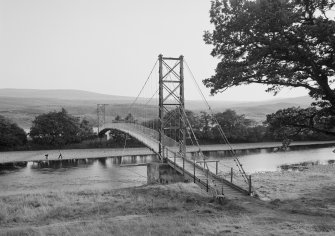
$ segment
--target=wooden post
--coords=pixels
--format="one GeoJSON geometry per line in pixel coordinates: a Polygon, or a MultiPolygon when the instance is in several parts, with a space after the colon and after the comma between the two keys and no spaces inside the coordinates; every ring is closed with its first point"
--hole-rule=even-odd
{"type": "Polygon", "coordinates": [[[251,179],[251,175],[249,175],[249,180],[248,178],[249,182],[249,195],[251,195],[252,191],[252,184],[251,179]]]}
{"type": "Polygon", "coordinates": [[[216,175],[218,175],[218,161],[216,161],[216,175]]]}
{"type": "Polygon", "coordinates": [[[231,184],[233,181],[233,168],[231,168],[231,184]]]}

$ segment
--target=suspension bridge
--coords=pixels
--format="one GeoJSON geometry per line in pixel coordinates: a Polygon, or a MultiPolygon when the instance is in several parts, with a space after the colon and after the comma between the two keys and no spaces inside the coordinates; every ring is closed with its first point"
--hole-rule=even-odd
{"type": "Polygon", "coordinates": [[[234,166],[224,166],[217,161],[208,161],[202,152],[201,148],[185,109],[185,83],[184,66],[186,65],[195,85],[203,99],[206,106],[212,113],[211,109],[185,60],[182,56],[176,58],[159,55],[158,59],[141,89],[138,95],[127,109],[129,115],[124,119],[120,119],[106,120],[106,108],[109,104],[97,104],[98,124],[98,132],[100,135],[111,130],[117,130],[136,139],[141,142],[149,149],[156,153],[160,162],[167,164],[181,175],[188,181],[192,181],[208,192],[215,196],[225,196],[232,198],[244,195],[253,195],[254,191],[252,186],[251,177],[247,175],[235,152],[226,137],[218,122],[216,121],[218,129],[222,138],[229,146],[234,162],[234,166]],[[194,145],[198,151],[192,154],[186,153],[186,143],[194,145]],[[157,77],[152,75],[158,73],[158,84],[157,77]],[[136,117],[130,115],[136,113],[136,117]]]}

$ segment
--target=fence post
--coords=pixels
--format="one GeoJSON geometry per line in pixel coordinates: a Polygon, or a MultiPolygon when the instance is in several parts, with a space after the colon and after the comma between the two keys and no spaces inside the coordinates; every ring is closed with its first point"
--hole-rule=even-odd
{"type": "Polygon", "coordinates": [[[216,175],[218,175],[218,161],[216,161],[216,175]]]}
{"type": "Polygon", "coordinates": [[[206,186],[207,193],[209,189],[208,182],[208,170],[207,172],[207,179],[206,177],[207,187],[206,186]]]}
{"type": "Polygon", "coordinates": [[[233,168],[231,168],[231,184],[233,181],[233,168]]]}
{"type": "Polygon", "coordinates": [[[195,182],[195,158],[194,160],[194,164],[193,162],[194,168],[194,184],[195,182]]]}
{"type": "Polygon", "coordinates": [[[251,179],[251,175],[249,175],[249,195],[251,195],[252,191],[252,184],[251,179]]]}
{"type": "Polygon", "coordinates": [[[183,177],[185,174],[185,161],[184,157],[182,157],[183,159],[183,177]]]}

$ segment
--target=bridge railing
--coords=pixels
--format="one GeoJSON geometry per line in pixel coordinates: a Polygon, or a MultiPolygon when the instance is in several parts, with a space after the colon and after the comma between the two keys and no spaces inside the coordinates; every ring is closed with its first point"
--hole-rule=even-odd
{"type": "MultiPolygon", "coordinates": [[[[145,136],[149,137],[154,140],[158,142],[159,138],[159,132],[153,129],[149,128],[137,123],[131,122],[126,122],[122,121],[124,122],[115,122],[104,124],[101,128],[101,130],[105,128],[121,128],[139,133],[141,133],[145,136]]],[[[162,142],[163,146],[172,147],[176,147],[179,145],[176,141],[169,137],[163,134],[162,138],[162,142]]]]}
{"type": "MultiPolygon", "coordinates": [[[[128,127],[132,127],[134,131],[137,130],[142,131],[140,132],[158,141],[159,139],[159,132],[153,129],[149,128],[137,123],[131,122],[127,123],[118,123],[127,125],[127,129],[128,127]]],[[[165,135],[163,135],[162,138],[162,142],[163,146],[173,147],[178,146],[178,143],[176,141],[169,137],[165,135]]]]}
{"type": "Polygon", "coordinates": [[[176,161],[178,158],[181,159],[180,156],[176,155],[176,151],[169,148],[164,148],[164,154],[171,166],[176,169],[180,168],[182,174],[187,174],[193,179],[194,183],[200,183],[204,186],[207,191],[213,192],[213,189],[216,189],[216,194],[221,194],[221,189],[223,185],[227,185],[233,188],[242,193],[250,195],[252,194],[251,178],[247,184],[244,180],[243,177],[239,171],[229,167],[229,172],[227,172],[219,165],[219,161],[203,161],[197,162],[188,158],[182,159],[182,162],[178,162],[180,166],[176,165],[176,161]],[[202,175],[201,177],[196,175],[196,173],[200,173],[196,169],[201,171],[202,175]],[[216,163],[213,165],[209,165],[209,163],[216,163]],[[192,166],[192,170],[190,170],[190,164],[192,166]],[[189,167],[185,168],[187,164],[189,167]]]}

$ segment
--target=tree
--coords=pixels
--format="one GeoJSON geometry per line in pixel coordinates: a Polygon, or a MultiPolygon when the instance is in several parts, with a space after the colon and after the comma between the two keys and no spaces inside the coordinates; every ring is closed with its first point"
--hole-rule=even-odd
{"type": "Polygon", "coordinates": [[[94,137],[93,127],[91,123],[90,125],[90,122],[84,118],[85,119],[82,119],[79,125],[80,131],[79,130],[79,135],[82,140],[89,139],[94,137]]]}
{"type": "MultiPolygon", "coordinates": [[[[247,128],[252,124],[252,120],[248,119],[243,115],[238,115],[234,110],[228,109],[225,111],[220,113],[216,113],[214,116],[216,120],[222,128],[225,133],[226,134],[228,139],[232,141],[247,141],[246,138],[248,135],[248,130],[247,128]]],[[[218,131],[214,131],[216,138],[221,138],[218,131]]],[[[214,129],[216,129],[216,126],[214,126],[214,129]]]]}
{"type": "Polygon", "coordinates": [[[130,122],[134,122],[135,120],[132,114],[130,113],[125,117],[125,121],[130,122]]]}
{"type": "Polygon", "coordinates": [[[18,127],[18,125],[12,122],[8,119],[3,116],[0,115],[0,150],[3,150],[21,146],[27,143],[27,136],[25,132],[22,128],[18,127]]]}
{"type": "Polygon", "coordinates": [[[277,112],[267,115],[267,119],[266,122],[269,126],[269,130],[275,138],[288,138],[293,137],[299,134],[309,135],[312,133],[321,133],[330,135],[334,135],[335,117],[323,112],[322,112],[314,107],[311,107],[303,109],[294,107],[290,107],[292,108],[282,109],[277,111],[277,112]]]}
{"type": "Polygon", "coordinates": [[[33,122],[33,124],[30,130],[30,135],[34,143],[38,144],[43,145],[55,146],[60,147],[60,146],[72,143],[77,143],[86,137],[89,131],[88,121],[79,122],[79,118],[73,116],[67,113],[67,112],[63,107],[61,112],[51,112],[37,116],[33,122]]]}
{"type": "Polygon", "coordinates": [[[113,120],[117,121],[121,121],[122,119],[120,115],[116,115],[115,119],[113,120]]]}
{"type": "Polygon", "coordinates": [[[332,86],[335,78],[335,19],[329,15],[329,10],[335,10],[335,0],[259,0],[255,1],[247,0],[213,0],[210,12],[211,22],[215,25],[212,32],[207,31],[204,36],[205,42],[214,46],[210,55],[220,57],[221,61],[217,66],[215,75],[210,78],[204,80],[204,84],[211,89],[212,94],[222,91],[230,87],[245,84],[263,84],[268,86],[267,91],[276,94],[284,87],[299,88],[305,88],[316,101],[313,105],[318,113],[329,116],[335,116],[335,94],[332,86]]]}
{"type": "Polygon", "coordinates": [[[213,134],[211,128],[212,128],[211,124],[213,123],[211,115],[206,112],[202,111],[201,110],[199,120],[201,128],[200,131],[201,136],[199,138],[208,140],[209,139],[213,139],[213,134]]]}

